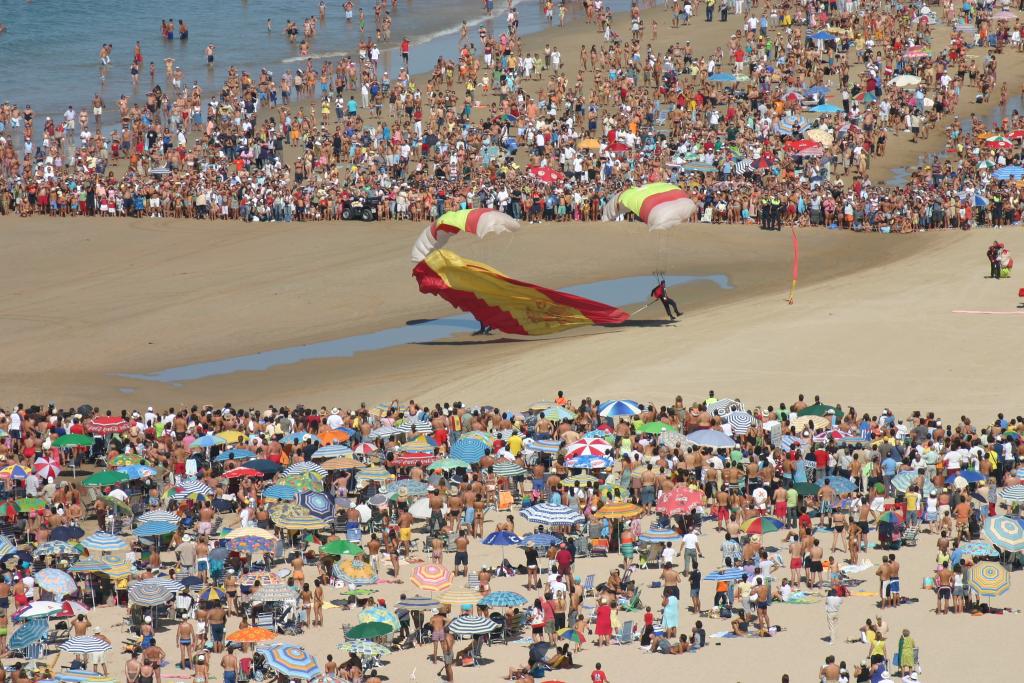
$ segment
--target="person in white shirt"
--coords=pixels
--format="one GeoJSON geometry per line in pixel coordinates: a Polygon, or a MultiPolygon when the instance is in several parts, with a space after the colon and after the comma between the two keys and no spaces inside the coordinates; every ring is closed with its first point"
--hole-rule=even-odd
{"type": "Polygon", "coordinates": [[[339,430],[344,424],[344,419],[340,414],[340,410],[336,407],[332,409],[330,414],[325,421],[328,427],[333,430],[339,430]]]}
{"type": "Polygon", "coordinates": [[[698,557],[704,558],[699,545],[699,536],[691,530],[684,535],[682,540],[683,544],[683,574],[688,577],[691,565],[696,566],[698,557]]]}
{"type": "Polygon", "coordinates": [[[661,553],[662,566],[666,567],[674,563],[677,552],[673,544],[669,543],[666,544],[661,553]]]}

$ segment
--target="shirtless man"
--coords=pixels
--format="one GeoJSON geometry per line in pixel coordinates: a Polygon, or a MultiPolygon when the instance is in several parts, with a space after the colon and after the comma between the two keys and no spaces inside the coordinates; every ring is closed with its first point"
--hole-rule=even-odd
{"type": "Polygon", "coordinates": [[[819,587],[822,583],[823,561],[823,548],[821,548],[819,539],[815,538],[809,551],[810,559],[810,579],[812,587],[819,587]]]}
{"type": "Polygon", "coordinates": [[[756,578],[757,583],[752,589],[751,599],[755,606],[759,626],[762,633],[767,633],[770,628],[770,621],[767,613],[770,596],[768,587],[761,576],[756,578]]]}
{"type": "Polygon", "coordinates": [[[892,607],[897,607],[900,603],[900,565],[896,558],[896,554],[892,553],[889,556],[889,591],[887,596],[890,601],[892,607]]]}
{"type": "Polygon", "coordinates": [[[834,655],[828,655],[826,658],[825,663],[821,668],[819,673],[821,680],[825,683],[839,683],[840,677],[840,668],[836,663],[834,655]]]}
{"type": "Polygon", "coordinates": [[[879,577],[880,585],[879,595],[881,608],[884,609],[888,604],[890,573],[890,569],[888,557],[883,556],[881,564],[875,573],[879,577]]]}
{"type": "Polygon", "coordinates": [[[952,596],[953,572],[949,567],[949,561],[944,561],[941,568],[936,571],[935,581],[937,602],[936,609],[936,613],[948,614],[950,600],[952,596]]]}
{"type": "Polygon", "coordinates": [[[218,653],[222,652],[224,643],[224,634],[226,619],[226,614],[224,609],[220,606],[219,601],[211,601],[211,606],[207,615],[207,619],[210,629],[210,634],[214,644],[214,651],[218,653]]]}
{"type": "Polygon", "coordinates": [[[229,645],[221,660],[221,666],[223,670],[223,677],[224,683],[236,683],[239,666],[238,658],[234,653],[234,646],[229,645]]]}
{"type": "Polygon", "coordinates": [[[191,668],[191,660],[193,652],[193,643],[195,636],[194,628],[191,622],[186,618],[177,624],[176,637],[179,647],[181,657],[177,668],[191,668]]]}
{"type": "Polygon", "coordinates": [[[433,651],[431,657],[431,661],[437,661],[438,648],[443,642],[445,634],[445,625],[446,621],[444,615],[436,612],[430,619],[432,637],[433,651]]]}
{"type": "Polygon", "coordinates": [[[406,557],[411,557],[411,545],[413,517],[407,509],[403,509],[398,518],[399,534],[399,538],[406,557]]]}
{"type": "Polygon", "coordinates": [[[454,557],[455,573],[456,577],[461,574],[468,575],[468,549],[469,541],[463,529],[459,534],[455,541],[456,552],[454,557]]]}
{"type": "Polygon", "coordinates": [[[681,580],[681,576],[679,572],[674,569],[674,565],[669,562],[661,572],[661,580],[663,584],[663,596],[675,595],[673,596],[680,597],[679,585],[681,580]]]}

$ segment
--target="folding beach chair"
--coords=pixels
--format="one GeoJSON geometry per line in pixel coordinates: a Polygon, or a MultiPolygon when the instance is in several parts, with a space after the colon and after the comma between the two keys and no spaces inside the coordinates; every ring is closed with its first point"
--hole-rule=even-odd
{"type": "Polygon", "coordinates": [[[631,644],[633,641],[633,626],[634,624],[632,620],[627,620],[622,623],[619,631],[615,636],[615,640],[616,644],[631,644]]]}

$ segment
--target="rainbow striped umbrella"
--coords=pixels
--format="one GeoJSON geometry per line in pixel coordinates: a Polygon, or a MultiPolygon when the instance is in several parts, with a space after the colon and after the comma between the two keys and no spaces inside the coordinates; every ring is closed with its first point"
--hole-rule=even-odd
{"type": "Polygon", "coordinates": [[[993,562],[982,562],[971,567],[968,576],[968,584],[979,596],[987,598],[997,597],[1007,592],[1010,587],[1010,576],[1008,571],[1000,564],[993,562]]]}
{"type": "Polygon", "coordinates": [[[25,468],[20,465],[8,465],[0,470],[0,479],[7,479],[22,480],[27,479],[29,473],[25,468]]]}
{"type": "Polygon", "coordinates": [[[320,675],[321,671],[314,658],[306,650],[299,646],[280,643],[257,647],[257,651],[263,654],[267,666],[289,678],[304,680],[310,680],[320,675]]]}
{"type": "Polygon", "coordinates": [[[622,501],[614,501],[604,504],[593,516],[600,519],[631,519],[639,516],[643,514],[643,508],[633,503],[622,501]]]}
{"type": "Polygon", "coordinates": [[[583,643],[587,642],[585,637],[582,632],[573,628],[564,628],[556,632],[558,637],[558,638],[564,640],[575,643],[583,643]]]}
{"type": "Polygon", "coordinates": [[[640,533],[639,540],[651,543],[673,543],[681,540],[682,538],[675,530],[668,528],[652,528],[640,533]]]}
{"type": "Polygon", "coordinates": [[[453,573],[443,566],[439,564],[430,563],[419,565],[414,569],[410,580],[418,588],[429,591],[440,591],[449,588],[452,584],[454,577],[453,573]]]}
{"type": "Polygon", "coordinates": [[[781,520],[777,518],[769,516],[759,516],[747,520],[741,524],[741,530],[749,534],[763,534],[777,531],[785,527],[785,523],[781,520]]]}
{"type": "Polygon", "coordinates": [[[1024,526],[1019,519],[1005,516],[997,516],[986,518],[983,528],[983,535],[997,547],[1010,552],[1018,552],[1024,550],[1024,526]]]}

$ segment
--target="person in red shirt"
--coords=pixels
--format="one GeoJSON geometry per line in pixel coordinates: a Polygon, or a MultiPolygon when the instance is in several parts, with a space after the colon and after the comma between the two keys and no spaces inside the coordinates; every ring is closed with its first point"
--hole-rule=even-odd
{"type": "Polygon", "coordinates": [[[592,683],[610,683],[609,679],[603,670],[600,662],[595,664],[595,667],[591,674],[591,679],[592,683]]]}
{"type": "Polygon", "coordinates": [[[403,37],[401,44],[401,53],[405,68],[408,68],[409,62],[410,42],[408,37],[403,37]]]}

